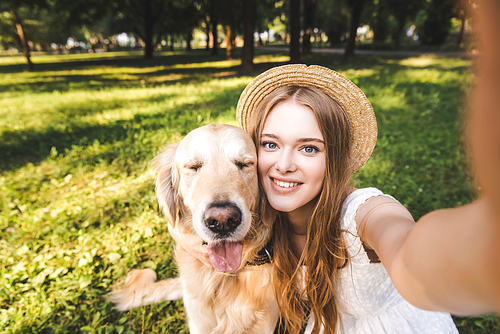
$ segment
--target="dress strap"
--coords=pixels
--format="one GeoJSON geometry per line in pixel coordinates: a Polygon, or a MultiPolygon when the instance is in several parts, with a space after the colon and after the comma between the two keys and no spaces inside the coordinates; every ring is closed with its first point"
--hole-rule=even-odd
{"type": "Polygon", "coordinates": [[[362,204],[366,202],[369,198],[382,195],[393,198],[393,197],[385,194],[378,189],[373,187],[371,188],[366,188],[358,189],[351,193],[346,199],[343,206],[341,221],[341,227],[344,232],[344,239],[350,255],[351,259],[359,255],[363,254],[365,255],[357,258],[362,260],[364,262],[369,263],[369,259],[365,252],[358,234],[355,218],[356,218],[357,211],[362,204]]]}

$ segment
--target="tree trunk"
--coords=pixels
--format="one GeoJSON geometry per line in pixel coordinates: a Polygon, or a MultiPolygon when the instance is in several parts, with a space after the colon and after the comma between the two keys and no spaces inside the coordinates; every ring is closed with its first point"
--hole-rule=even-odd
{"type": "Polygon", "coordinates": [[[305,55],[311,53],[311,43],[310,39],[313,32],[316,4],[317,0],[304,0],[304,23],[305,23],[303,40],[302,45],[302,51],[305,55]]]}
{"type": "Polygon", "coordinates": [[[251,75],[253,71],[254,44],[254,37],[256,14],[256,0],[244,0],[244,45],[242,51],[242,58],[241,73],[245,75],[251,75]]]}
{"type": "Polygon", "coordinates": [[[192,31],[193,30],[189,29],[186,35],[186,51],[191,51],[192,49],[191,45],[192,35],[192,31]]]}
{"type": "Polygon", "coordinates": [[[357,33],[357,29],[359,25],[362,12],[365,0],[356,0],[351,2],[351,19],[349,37],[348,43],[345,50],[344,58],[348,58],[354,56],[355,42],[356,37],[357,33]]]}
{"type": "Polygon", "coordinates": [[[218,9],[217,5],[218,1],[217,0],[213,0],[212,3],[211,13],[210,18],[212,25],[212,32],[213,40],[212,55],[217,55],[218,53],[218,28],[217,30],[218,24],[218,9]]]}
{"type": "Polygon", "coordinates": [[[290,0],[290,32],[291,34],[290,39],[290,63],[300,63],[300,0],[290,0]]]}
{"type": "Polygon", "coordinates": [[[210,23],[206,17],[205,16],[206,32],[206,49],[207,51],[210,50],[210,42],[211,34],[210,23]]]}
{"type": "Polygon", "coordinates": [[[226,26],[226,59],[229,60],[233,60],[234,58],[235,36],[235,6],[233,1],[230,1],[227,3],[230,7],[228,11],[227,10],[228,15],[227,20],[228,24],[226,26]]]}
{"type": "Polygon", "coordinates": [[[144,11],[145,17],[144,15],[145,20],[144,24],[145,32],[145,59],[152,59],[153,57],[154,46],[153,45],[153,14],[150,0],[146,0],[144,3],[144,11]]]}
{"type": "Polygon", "coordinates": [[[393,37],[395,44],[396,49],[400,49],[401,39],[402,36],[404,32],[404,28],[406,21],[406,17],[399,17],[397,20],[397,26],[395,34],[393,37]]]}
{"type": "Polygon", "coordinates": [[[372,23],[369,24],[374,33],[373,38],[373,42],[378,44],[382,44],[387,39],[388,33],[388,24],[387,19],[388,15],[388,11],[386,7],[386,2],[379,1],[378,6],[377,4],[375,14],[372,19],[372,23]]]}
{"type": "Polygon", "coordinates": [[[33,71],[34,67],[32,61],[31,62],[30,50],[27,39],[25,35],[21,20],[16,10],[13,9],[12,12],[14,19],[18,35],[19,35],[23,49],[25,57],[26,57],[30,72],[31,71],[33,71]]]}
{"type": "Polygon", "coordinates": [[[462,13],[461,18],[461,25],[459,33],[457,40],[457,47],[461,48],[460,47],[464,40],[465,30],[466,17],[465,13],[462,13]]]}
{"type": "Polygon", "coordinates": [[[233,60],[234,58],[234,41],[235,37],[234,36],[234,26],[231,25],[233,24],[230,24],[226,25],[226,59],[229,60],[233,60]]]}

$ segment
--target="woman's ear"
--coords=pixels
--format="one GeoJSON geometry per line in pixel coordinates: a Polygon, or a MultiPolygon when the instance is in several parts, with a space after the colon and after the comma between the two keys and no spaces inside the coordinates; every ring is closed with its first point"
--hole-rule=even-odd
{"type": "Polygon", "coordinates": [[[175,226],[176,221],[180,219],[182,214],[181,202],[178,193],[179,176],[174,159],[179,143],[175,143],[168,145],[167,149],[154,158],[153,163],[153,167],[156,171],[156,195],[159,205],[159,206],[169,223],[175,226]]]}

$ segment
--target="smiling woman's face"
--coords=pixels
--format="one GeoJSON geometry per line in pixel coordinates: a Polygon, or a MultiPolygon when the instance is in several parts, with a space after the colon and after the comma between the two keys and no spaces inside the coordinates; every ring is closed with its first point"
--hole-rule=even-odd
{"type": "Polygon", "coordinates": [[[313,111],[307,107],[295,103],[290,99],[274,107],[265,121],[258,150],[258,165],[259,177],[270,204],[275,210],[288,213],[290,218],[295,218],[304,221],[310,216],[314,205],[313,201],[322,189],[326,166],[325,145],[323,136],[318,126],[317,120],[313,111]]]}

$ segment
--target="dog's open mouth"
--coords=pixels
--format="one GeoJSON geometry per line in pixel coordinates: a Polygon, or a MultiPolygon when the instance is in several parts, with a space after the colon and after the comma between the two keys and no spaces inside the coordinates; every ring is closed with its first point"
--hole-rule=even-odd
{"type": "Polygon", "coordinates": [[[208,245],[208,254],[210,258],[213,265],[217,271],[224,272],[232,272],[236,271],[239,267],[241,262],[243,246],[242,242],[238,242],[222,241],[223,242],[214,243],[208,245]]]}

